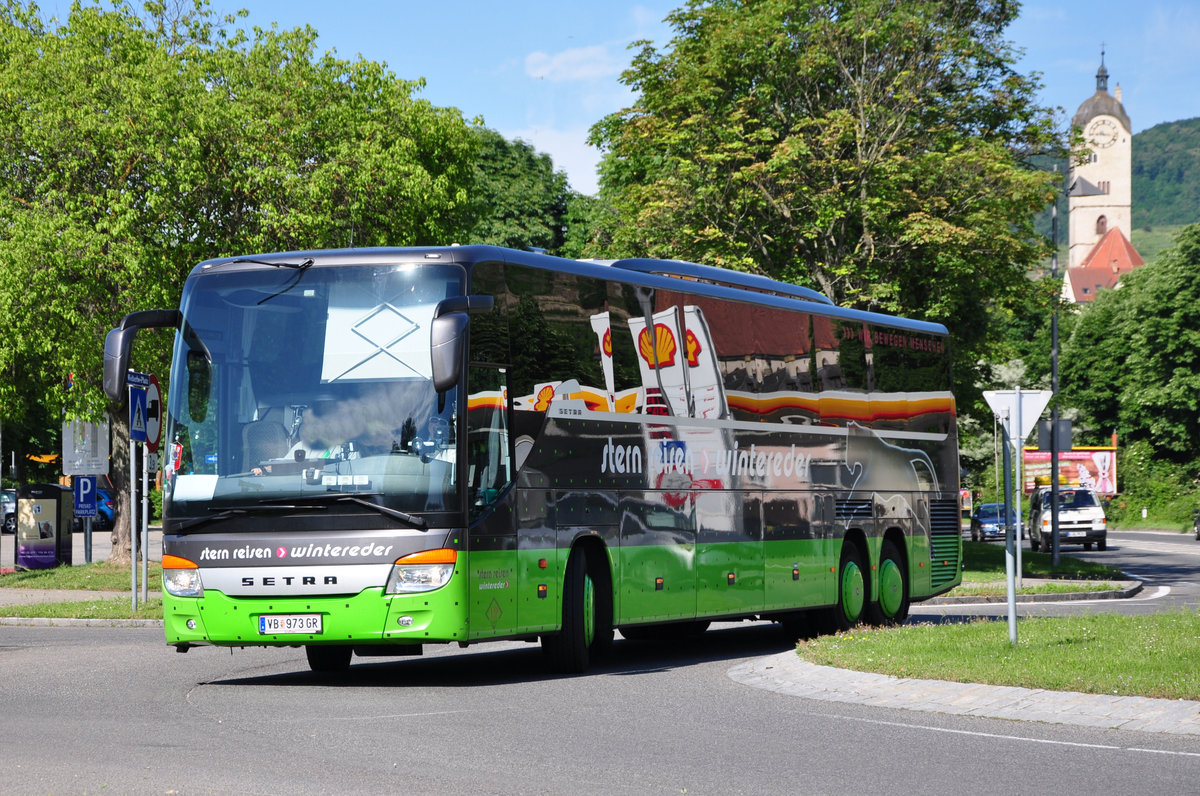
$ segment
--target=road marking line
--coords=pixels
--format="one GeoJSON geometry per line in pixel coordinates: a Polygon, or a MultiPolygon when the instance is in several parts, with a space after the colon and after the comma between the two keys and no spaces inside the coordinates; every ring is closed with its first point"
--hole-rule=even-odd
{"type": "Polygon", "coordinates": [[[992,739],[998,739],[1090,749],[1134,752],[1200,758],[1200,753],[1150,749],[1139,747],[1126,747],[1110,745],[1063,741],[1022,736],[955,729],[908,723],[873,719],[825,713],[814,715],[857,722],[908,729],[914,729],[992,739]]]}

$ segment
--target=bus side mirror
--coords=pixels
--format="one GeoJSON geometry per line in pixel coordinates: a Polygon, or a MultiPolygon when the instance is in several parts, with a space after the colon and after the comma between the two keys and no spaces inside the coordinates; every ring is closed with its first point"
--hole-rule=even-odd
{"type": "Polygon", "coordinates": [[[434,317],[431,326],[431,352],[433,385],[436,392],[441,393],[447,392],[457,385],[465,356],[466,334],[469,320],[466,312],[455,311],[434,317]]]}
{"type": "Polygon", "coordinates": [[[127,370],[132,340],[138,329],[117,327],[109,331],[105,338],[103,372],[103,389],[106,396],[115,404],[122,405],[125,400],[125,375],[127,370]]]}
{"type": "Polygon", "coordinates": [[[127,314],[118,326],[110,331],[106,336],[105,342],[102,385],[106,396],[117,405],[123,405],[126,398],[126,379],[132,343],[138,331],[143,328],[160,328],[179,327],[182,317],[180,310],[146,310],[127,314]]]}
{"type": "MultiPolygon", "coordinates": [[[[490,312],[494,305],[494,298],[489,295],[461,295],[442,300],[435,309],[431,327],[431,352],[433,385],[436,392],[442,395],[457,385],[464,361],[469,314],[490,312]]],[[[439,399],[439,411],[443,400],[439,399]]]]}

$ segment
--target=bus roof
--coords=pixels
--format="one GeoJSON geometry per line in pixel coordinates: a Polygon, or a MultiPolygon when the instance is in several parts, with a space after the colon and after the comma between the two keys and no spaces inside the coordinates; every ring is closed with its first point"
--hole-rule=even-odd
{"type": "Polygon", "coordinates": [[[878,324],[941,336],[948,333],[945,325],[886,314],[840,307],[818,291],[753,274],[683,261],[636,258],[609,260],[590,259],[576,260],[541,253],[480,244],[455,246],[389,247],[296,251],[211,259],[196,266],[190,275],[195,276],[222,266],[250,267],[296,265],[309,260],[317,267],[355,264],[440,262],[461,264],[469,268],[475,262],[497,261],[636,284],[660,289],[691,292],[723,299],[817,313],[821,315],[878,324]]]}

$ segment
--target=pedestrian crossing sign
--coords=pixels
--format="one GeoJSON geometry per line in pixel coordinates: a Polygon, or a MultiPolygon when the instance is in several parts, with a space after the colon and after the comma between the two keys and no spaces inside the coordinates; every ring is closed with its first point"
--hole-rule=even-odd
{"type": "Polygon", "coordinates": [[[130,413],[129,417],[130,439],[135,442],[147,442],[147,393],[144,387],[129,385],[129,403],[130,413]]]}

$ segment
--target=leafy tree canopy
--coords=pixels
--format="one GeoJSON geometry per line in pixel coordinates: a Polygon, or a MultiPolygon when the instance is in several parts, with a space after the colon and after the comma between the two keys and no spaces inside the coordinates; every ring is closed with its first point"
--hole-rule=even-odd
{"type": "MultiPolygon", "coordinates": [[[[99,388],[103,334],[129,310],[176,305],[183,279],[197,261],[218,255],[322,247],[440,243],[465,236],[477,139],[457,110],[438,108],[413,96],[422,83],[400,80],[376,62],[315,55],[315,30],[254,30],[252,39],[233,29],[234,17],[217,19],[204,0],[182,11],[152,2],[140,13],[121,1],[109,8],[76,0],[65,22],[43,22],[36,6],[15,0],[0,3],[0,233],[6,242],[0,258],[0,306],[7,328],[0,347],[0,417],[21,417],[32,399],[67,408],[68,414],[95,416],[105,407],[99,388]],[[74,389],[66,390],[67,374],[74,374],[74,389]]],[[[136,355],[139,367],[162,372],[161,347],[136,355]]]]}
{"type": "MultiPolygon", "coordinates": [[[[0,313],[6,327],[0,341],[0,416],[8,449],[36,436],[30,427],[49,416],[98,417],[108,408],[100,390],[103,335],[130,310],[177,305],[183,280],[196,263],[212,256],[327,247],[442,243],[466,237],[478,138],[456,109],[439,108],[413,96],[423,84],[399,79],[379,63],[316,55],[314,29],[237,31],[234,17],[217,18],[204,0],[148,2],[140,12],[123,0],[107,5],[76,0],[64,21],[45,21],[36,5],[20,0],[0,0],[0,285],[0,313]]],[[[137,368],[164,375],[168,336],[144,334],[133,354],[137,368]]],[[[127,470],[123,428],[113,443],[113,476],[118,485],[127,470]]]]}
{"type": "Polygon", "coordinates": [[[509,141],[493,130],[480,128],[475,131],[479,146],[472,200],[472,226],[469,242],[490,244],[519,249],[538,248],[556,252],[563,246],[569,193],[565,172],[555,170],[549,156],[535,151],[530,144],[519,140],[509,141]]]}
{"type": "Polygon", "coordinates": [[[945,322],[956,340],[960,390],[970,390],[977,380],[972,369],[1000,333],[988,313],[1046,301],[1026,277],[1047,246],[1032,228],[1033,213],[1051,201],[1053,176],[1024,165],[1029,156],[1062,148],[1049,111],[1035,104],[1036,80],[1013,71],[1014,54],[1001,34],[1017,13],[1017,4],[979,0],[913,3],[896,0],[692,0],[668,17],[676,35],[663,51],[645,42],[622,79],[640,94],[634,105],[601,121],[592,130],[592,142],[604,149],[600,193],[614,205],[611,254],[673,257],[699,260],[817,287],[840,304],[945,322]]]}
{"type": "Polygon", "coordinates": [[[1113,430],[1120,429],[1125,443],[1146,442],[1159,460],[1179,464],[1195,463],[1200,457],[1200,328],[1194,319],[1200,302],[1200,225],[1191,225],[1180,234],[1173,249],[1163,252],[1158,260],[1123,277],[1120,289],[1101,292],[1090,306],[1083,309],[1064,348],[1061,360],[1062,390],[1067,401],[1084,412],[1098,440],[1103,440],[1113,430]]]}

